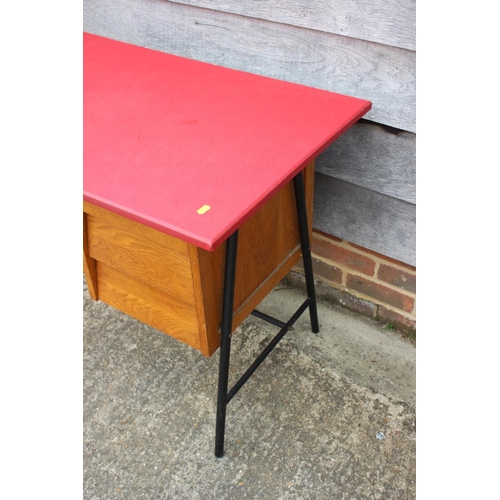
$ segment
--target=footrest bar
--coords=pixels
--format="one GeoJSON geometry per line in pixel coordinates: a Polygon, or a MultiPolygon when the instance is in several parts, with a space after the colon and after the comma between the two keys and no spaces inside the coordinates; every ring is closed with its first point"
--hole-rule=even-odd
{"type": "Polygon", "coordinates": [[[229,403],[239,390],[270,353],[291,327],[299,318],[302,314],[310,305],[313,301],[309,296],[297,310],[287,323],[283,327],[247,370],[228,393],[227,396],[226,404],[229,403]]]}
{"type": "Polygon", "coordinates": [[[287,324],[275,318],[268,315],[257,310],[253,310],[251,314],[265,321],[281,328],[284,328],[287,324]]]}

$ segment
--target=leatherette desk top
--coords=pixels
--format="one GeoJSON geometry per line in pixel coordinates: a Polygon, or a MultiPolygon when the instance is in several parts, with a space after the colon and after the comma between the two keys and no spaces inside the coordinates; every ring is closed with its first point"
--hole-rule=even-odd
{"type": "Polygon", "coordinates": [[[372,107],[369,101],[208,64],[84,33],[84,200],[207,250],[214,250],[274,194],[372,107]]]}

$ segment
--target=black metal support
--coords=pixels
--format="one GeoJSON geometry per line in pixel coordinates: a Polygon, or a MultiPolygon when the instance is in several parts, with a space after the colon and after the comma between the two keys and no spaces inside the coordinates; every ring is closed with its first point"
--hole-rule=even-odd
{"type": "Polygon", "coordinates": [[[290,319],[257,358],[233,387],[227,395],[227,403],[229,403],[239,390],[271,352],[288,331],[293,324],[297,321],[302,314],[310,305],[312,299],[308,298],[306,300],[299,308],[290,319]]]}
{"type": "Polygon", "coordinates": [[[253,310],[251,314],[261,319],[281,328],[282,328],[287,324],[275,318],[268,315],[257,310],[253,310]]]}
{"type": "Polygon", "coordinates": [[[221,331],[221,338],[218,391],[216,426],[215,453],[215,457],[222,457],[224,453],[224,442],[228,384],[230,353],[232,323],[235,281],[238,232],[237,230],[228,238],[226,246],[226,253],[223,304],[221,331]]]}
{"type": "Polygon", "coordinates": [[[222,317],[219,374],[216,426],[215,451],[215,457],[222,457],[224,453],[224,446],[226,411],[227,405],[298,319],[308,307],[310,314],[311,328],[314,333],[319,333],[319,328],[313,274],[305,196],[302,171],[294,177],[294,185],[302,254],[308,297],[286,323],[258,311],[254,310],[252,314],[281,328],[279,332],[229,391],[228,386],[231,338],[237,253],[238,230],[227,239],[224,284],[223,307],[222,317]]]}
{"type": "Polygon", "coordinates": [[[310,244],[306,205],[305,200],[305,196],[302,171],[294,177],[294,187],[299,226],[302,255],[308,296],[311,300],[309,308],[311,327],[313,333],[319,333],[319,325],[314,282],[310,244]]]}

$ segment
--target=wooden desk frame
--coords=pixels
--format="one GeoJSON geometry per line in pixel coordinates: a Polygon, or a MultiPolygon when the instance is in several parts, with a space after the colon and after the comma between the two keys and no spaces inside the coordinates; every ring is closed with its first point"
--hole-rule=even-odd
{"type": "Polygon", "coordinates": [[[228,383],[231,343],[235,281],[238,240],[238,229],[227,240],[226,249],[221,336],[219,372],[215,446],[215,457],[222,457],[224,453],[224,444],[226,413],[227,405],[283,337],[304,312],[309,309],[312,333],[319,333],[319,326],[313,274],[303,176],[302,171],[293,178],[300,237],[301,248],[307,288],[307,298],[286,323],[255,310],[253,314],[281,328],[279,332],[236,383],[228,393],[228,383]]]}

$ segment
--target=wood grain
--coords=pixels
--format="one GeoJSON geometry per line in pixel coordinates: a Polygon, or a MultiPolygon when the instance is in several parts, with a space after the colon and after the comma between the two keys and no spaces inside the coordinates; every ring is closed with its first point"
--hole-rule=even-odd
{"type": "Polygon", "coordinates": [[[236,283],[234,301],[234,309],[238,308],[274,270],[280,262],[278,253],[280,249],[279,241],[280,233],[280,202],[282,195],[278,193],[240,228],[238,242],[238,255],[236,269],[236,283]]]}
{"type": "Polygon", "coordinates": [[[318,173],[316,175],[313,227],[320,230],[408,264],[416,266],[416,209],[415,205],[380,194],[370,190],[318,173]]]}
{"type": "Polygon", "coordinates": [[[316,171],[318,172],[385,195],[414,204],[416,203],[416,135],[412,133],[388,129],[382,126],[368,122],[359,122],[336,141],[316,159],[316,171]]]}
{"type": "Polygon", "coordinates": [[[413,51],[319,31],[159,0],[86,0],[84,6],[84,29],[89,32],[166,52],[225,66],[371,100],[373,109],[366,115],[367,119],[411,132],[415,132],[415,52],[413,51]]]}
{"type": "Polygon", "coordinates": [[[97,269],[98,283],[100,294],[100,299],[106,303],[127,314],[169,335],[190,345],[196,349],[200,349],[199,335],[196,312],[194,304],[188,304],[181,301],[166,301],[164,294],[140,281],[121,273],[101,262],[97,262],[97,269]]]}
{"type": "Polygon", "coordinates": [[[168,295],[187,302],[193,302],[193,289],[189,256],[180,254],[164,246],[150,241],[105,220],[88,215],[89,237],[89,256],[152,286],[168,295]]]}
{"type": "Polygon", "coordinates": [[[84,211],[83,216],[83,265],[84,273],[86,280],[90,296],[94,300],[98,300],[97,276],[96,261],[89,255],[88,240],[88,236],[87,215],[84,211]]]}
{"type": "MultiPolygon", "coordinates": [[[[232,325],[233,329],[237,328],[252,311],[257,308],[260,303],[286,275],[301,258],[301,250],[298,245],[292,252],[290,252],[286,259],[282,262],[273,271],[234,312],[232,325]]],[[[280,314],[278,310],[275,315],[280,319],[286,321],[290,318],[279,318],[280,314]]]]}
{"type": "Polygon", "coordinates": [[[314,195],[314,189],[315,171],[316,161],[314,161],[304,169],[303,174],[306,208],[308,221],[309,233],[309,241],[312,242],[313,217],[314,195]]]}
{"type": "Polygon", "coordinates": [[[209,356],[216,351],[220,344],[220,327],[222,315],[223,293],[224,269],[226,246],[225,242],[213,252],[207,251],[199,248],[195,248],[198,259],[200,274],[199,273],[202,294],[206,335],[207,355],[209,356]]]}
{"type": "Polygon", "coordinates": [[[131,220],[90,203],[84,201],[83,206],[83,211],[88,214],[107,221],[112,225],[123,228],[124,230],[151,242],[156,245],[168,248],[173,252],[186,256],[188,255],[188,247],[187,243],[179,239],[131,220]]]}
{"type": "MultiPolygon", "coordinates": [[[[201,353],[206,356],[210,356],[216,351],[220,344],[219,329],[219,316],[221,312],[222,297],[206,296],[214,291],[214,287],[204,285],[211,282],[214,278],[213,275],[209,274],[205,271],[202,277],[200,262],[200,254],[206,257],[205,266],[208,266],[209,272],[211,272],[212,266],[209,261],[220,259],[219,255],[222,249],[220,248],[214,252],[209,252],[201,249],[193,245],[189,245],[189,250],[191,265],[198,329],[200,348],[201,353]]],[[[220,275],[214,279],[220,280],[220,275]]],[[[225,244],[221,245],[225,248],[225,244]]]]}
{"type": "Polygon", "coordinates": [[[236,14],[248,17],[276,22],[350,37],[359,39],[412,50],[416,50],[416,0],[359,0],[355,2],[348,0],[289,0],[285,2],[275,2],[248,0],[172,0],[173,2],[236,14]]]}
{"type": "MultiPolygon", "coordinates": [[[[293,181],[283,188],[283,189],[249,220],[240,228],[236,272],[236,284],[234,308],[238,308],[253,295],[256,291],[275,271],[290,254],[295,251],[300,242],[296,212],[293,208],[295,204],[293,181]]],[[[309,174],[314,171],[314,162],[305,167],[305,176],[310,181],[304,184],[306,192],[306,206],[312,199],[313,192],[309,174]]],[[[257,307],[258,301],[253,306],[257,307]]]]}
{"type": "MultiPolygon", "coordinates": [[[[293,182],[290,182],[280,193],[280,203],[282,208],[279,212],[279,219],[275,225],[276,230],[280,235],[275,239],[280,248],[277,249],[278,255],[276,261],[276,265],[280,263],[296,246],[298,241],[297,236],[299,233],[296,206],[293,182]]],[[[310,171],[311,167],[306,170],[310,171]]],[[[306,187],[306,180],[304,184],[306,187]]]]}

